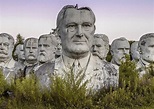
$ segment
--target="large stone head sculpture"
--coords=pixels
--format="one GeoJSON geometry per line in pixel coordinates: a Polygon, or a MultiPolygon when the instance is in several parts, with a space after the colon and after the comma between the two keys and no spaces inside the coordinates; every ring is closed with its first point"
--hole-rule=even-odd
{"type": "Polygon", "coordinates": [[[109,40],[107,36],[103,34],[95,34],[94,36],[94,40],[92,48],[92,51],[93,55],[98,56],[101,60],[105,59],[109,51],[109,40]]]}
{"type": "Polygon", "coordinates": [[[78,8],[77,6],[67,5],[63,7],[59,13],[57,19],[57,27],[58,35],[60,36],[62,43],[63,54],[71,58],[80,58],[86,56],[90,51],[92,45],[93,37],[95,30],[95,16],[93,12],[90,8],[86,7],[78,8]]]}
{"type": "Polygon", "coordinates": [[[14,45],[14,38],[10,35],[6,33],[1,33],[0,36],[0,62],[5,62],[11,59],[12,57],[12,53],[14,45]]]}
{"type": "Polygon", "coordinates": [[[38,39],[36,38],[29,38],[25,40],[24,45],[25,59],[26,62],[30,64],[33,64],[37,62],[38,50],[38,39]]]}
{"type": "Polygon", "coordinates": [[[62,52],[62,48],[61,41],[58,41],[57,43],[56,50],[55,54],[56,58],[60,56],[61,56],[62,52]]]}
{"type": "Polygon", "coordinates": [[[24,48],[24,44],[22,43],[20,43],[16,45],[14,53],[15,59],[17,61],[24,61],[25,59],[24,48]]]}
{"type": "Polygon", "coordinates": [[[53,59],[54,59],[55,56],[56,46],[57,45],[56,38],[54,35],[50,34],[44,34],[46,35],[41,35],[39,38],[38,45],[38,49],[39,55],[38,56],[38,60],[40,63],[44,63],[53,59]]]}
{"type": "Polygon", "coordinates": [[[131,54],[132,60],[138,61],[140,57],[140,55],[138,49],[138,41],[136,41],[132,43],[131,46],[131,54]]]}
{"type": "Polygon", "coordinates": [[[154,61],[154,33],[149,33],[144,35],[140,38],[138,48],[140,54],[140,58],[145,61],[149,63],[153,63],[154,61]]]}
{"type": "Polygon", "coordinates": [[[111,47],[111,52],[110,50],[112,57],[111,63],[112,62],[114,64],[118,65],[118,67],[121,63],[121,61],[125,61],[125,55],[129,55],[130,45],[127,39],[123,37],[116,39],[112,42],[111,47]]]}

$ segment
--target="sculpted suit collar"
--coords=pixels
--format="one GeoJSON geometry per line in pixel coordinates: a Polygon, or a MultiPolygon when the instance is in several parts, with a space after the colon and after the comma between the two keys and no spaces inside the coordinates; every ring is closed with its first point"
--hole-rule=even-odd
{"type": "Polygon", "coordinates": [[[29,67],[35,65],[37,65],[38,62],[34,63],[35,64],[30,64],[25,61],[24,64],[25,66],[29,67]]]}
{"type": "Polygon", "coordinates": [[[116,64],[115,63],[113,59],[112,58],[111,63],[117,71],[118,73],[119,71],[119,66],[116,64]]]}
{"type": "Polygon", "coordinates": [[[143,67],[149,67],[150,63],[147,62],[141,58],[140,61],[143,67]]]}
{"type": "MultiPolygon", "coordinates": [[[[80,63],[82,66],[83,70],[85,73],[85,77],[83,81],[84,83],[87,79],[89,81],[87,85],[87,89],[92,88],[92,89],[96,89],[96,90],[103,86],[105,84],[103,84],[105,80],[106,76],[106,72],[104,72],[102,66],[98,67],[100,68],[96,70],[96,67],[95,66],[97,65],[96,61],[95,56],[93,56],[90,52],[89,55],[88,55],[84,58],[78,61],[82,62],[80,63]]],[[[61,77],[64,77],[65,74],[64,71],[69,71],[70,69],[66,67],[65,63],[66,62],[69,61],[71,62],[69,64],[71,65],[74,61],[76,59],[70,59],[69,57],[62,55],[62,56],[56,59],[55,62],[54,75],[57,75],[61,77]],[[64,60],[63,58],[65,57],[65,61],[64,60]]],[[[100,65],[102,65],[101,63],[100,65]]]]}
{"type": "MultiPolygon", "coordinates": [[[[55,71],[62,72],[60,71],[66,70],[66,71],[70,69],[71,65],[72,66],[76,59],[73,59],[68,57],[64,55],[61,56],[55,60],[55,71]]],[[[95,59],[93,55],[92,55],[90,52],[87,56],[81,59],[76,60],[80,63],[80,64],[83,69],[86,69],[86,72],[92,72],[95,68],[95,63],[96,65],[95,60],[95,59]]]]}
{"type": "Polygon", "coordinates": [[[4,68],[9,68],[10,69],[15,67],[15,60],[14,62],[13,58],[9,59],[9,60],[5,62],[0,64],[0,66],[2,66],[4,68]]]}
{"type": "Polygon", "coordinates": [[[62,55],[64,65],[69,68],[72,66],[75,61],[79,61],[78,62],[82,68],[86,67],[86,63],[87,64],[89,59],[91,56],[91,54],[89,54],[85,57],[80,59],[73,59],[68,57],[64,55],[62,55]]]}
{"type": "Polygon", "coordinates": [[[150,63],[149,63],[145,61],[141,58],[140,58],[137,64],[136,70],[137,69],[139,73],[140,78],[141,77],[145,74],[147,74],[145,73],[149,71],[146,71],[146,68],[149,67],[150,63]]]}

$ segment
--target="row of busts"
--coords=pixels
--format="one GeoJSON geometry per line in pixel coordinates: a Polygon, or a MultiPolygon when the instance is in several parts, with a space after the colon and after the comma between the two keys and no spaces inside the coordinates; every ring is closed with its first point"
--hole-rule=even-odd
{"type": "Polygon", "coordinates": [[[57,37],[56,37],[52,34],[48,34],[42,35],[38,38],[40,39],[34,38],[28,38],[23,42],[18,43],[14,44],[14,38],[10,35],[6,33],[1,33],[0,36],[0,66],[2,69],[5,79],[9,81],[13,78],[22,77],[29,74],[34,69],[35,69],[40,66],[44,63],[48,62],[52,62],[55,58],[55,57],[59,57],[61,54],[61,44],[57,37]]]}
{"type": "MultiPolygon", "coordinates": [[[[54,71],[58,72],[57,74],[63,70],[59,70],[60,67],[65,68],[64,65],[56,66],[58,62],[61,57],[65,59],[66,57],[62,53],[62,48],[60,39],[56,36],[52,34],[48,34],[42,35],[38,38],[40,39],[34,38],[29,38],[24,41],[24,43],[19,43],[14,47],[14,40],[12,36],[6,33],[1,33],[0,36],[0,65],[2,68],[5,79],[8,81],[13,78],[28,77],[32,71],[37,76],[43,84],[43,85],[48,86],[49,82],[49,74],[51,77],[52,73],[50,73],[50,71],[54,71]],[[13,51],[14,60],[12,57],[12,53],[13,49],[14,48],[14,53],[13,51]]],[[[133,61],[136,62],[138,71],[139,71],[139,75],[141,76],[146,73],[145,67],[147,67],[150,63],[154,62],[154,33],[150,33],[142,36],[139,41],[136,41],[131,44],[131,48],[127,39],[123,37],[114,40],[111,45],[111,47],[109,50],[109,40],[107,36],[103,34],[95,34],[94,37],[90,51],[94,57],[94,68],[86,68],[87,71],[87,69],[91,72],[95,70],[99,70],[103,67],[103,72],[108,72],[110,69],[110,75],[107,73],[104,75],[98,75],[98,78],[102,76],[103,77],[102,79],[108,78],[110,84],[106,85],[112,85],[116,86],[118,85],[119,73],[119,67],[121,64],[121,62],[126,60],[126,55],[131,55],[133,61]],[[111,62],[107,62],[106,59],[107,55],[110,50],[112,57],[111,62]],[[131,54],[130,52],[131,49],[131,54]]],[[[68,62],[64,64],[68,64],[72,61],[66,61],[68,62]]],[[[81,59],[81,64],[84,59],[81,59]]],[[[101,86],[97,86],[95,87],[99,87],[101,86]]]]}

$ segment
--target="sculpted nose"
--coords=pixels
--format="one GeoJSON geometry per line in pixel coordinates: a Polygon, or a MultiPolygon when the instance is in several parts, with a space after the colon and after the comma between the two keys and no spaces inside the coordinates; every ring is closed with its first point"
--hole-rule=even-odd
{"type": "Polygon", "coordinates": [[[44,51],[44,47],[42,45],[40,48],[40,51],[44,51]]]}
{"type": "Polygon", "coordinates": [[[124,54],[128,54],[130,52],[126,49],[123,50],[124,54]]]}
{"type": "Polygon", "coordinates": [[[97,47],[95,46],[93,46],[93,52],[96,52],[97,51],[97,47]]]}
{"type": "Polygon", "coordinates": [[[75,34],[79,37],[83,37],[83,33],[81,25],[78,26],[77,34],[75,34]]]}
{"type": "Polygon", "coordinates": [[[0,49],[3,50],[4,50],[4,46],[5,45],[1,44],[0,49]]]}
{"type": "Polygon", "coordinates": [[[32,53],[33,51],[31,46],[29,52],[32,53]]]}

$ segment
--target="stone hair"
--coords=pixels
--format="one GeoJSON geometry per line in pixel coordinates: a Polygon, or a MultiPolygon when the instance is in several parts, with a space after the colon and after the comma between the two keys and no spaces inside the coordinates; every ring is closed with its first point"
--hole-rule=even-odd
{"type": "Polygon", "coordinates": [[[47,38],[45,39],[50,38],[51,39],[51,43],[56,46],[57,44],[56,36],[55,36],[52,34],[44,34],[40,36],[38,40],[39,42],[41,38],[47,38]]]}
{"type": "Polygon", "coordinates": [[[146,39],[150,38],[154,38],[154,33],[148,33],[142,36],[141,37],[139,41],[139,42],[138,46],[141,47],[141,46],[145,46],[146,40],[146,39]]]}
{"type": "Polygon", "coordinates": [[[24,43],[17,43],[19,44],[15,44],[14,48],[13,52],[14,50],[13,55],[14,55],[13,58],[15,61],[18,61],[18,54],[16,52],[17,47],[20,45],[24,45],[24,43]]]}
{"type": "Polygon", "coordinates": [[[65,16],[65,11],[66,13],[67,9],[71,9],[72,7],[72,9],[81,10],[86,10],[90,11],[92,16],[93,16],[94,20],[93,24],[94,22],[95,24],[95,16],[92,10],[90,10],[92,9],[88,7],[84,7],[78,8],[78,5],[74,6],[75,5],[67,5],[63,7],[60,11],[57,17],[57,30],[61,24],[61,23],[65,16]]]}
{"type": "MultiPolygon", "coordinates": [[[[112,42],[111,46],[111,50],[113,50],[118,40],[119,41],[129,41],[124,37],[121,37],[116,39],[112,42]]],[[[129,43],[130,42],[128,42],[128,43],[129,43]]]]}
{"type": "Polygon", "coordinates": [[[109,38],[104,34],[94,34],[94,38],[101,38],[105,44],[105,45],[109,51],[109,38]]]}
{"type": "Polygon", "coordinates": [[[10,41],[13,47],[14,45],[14,38],[10,35],[6,33],[2,33],[1,32],[0,37],[7,37],[10,41]]]}
{"type": "Polygon", "coordinates": [[[38,41],[38,39],[36,38],[30,37],[32,38],[27,38],[24,42],[24,47],[23,45],[24,51],[28,40],[33,40],[33,39],[38,41]]]}

